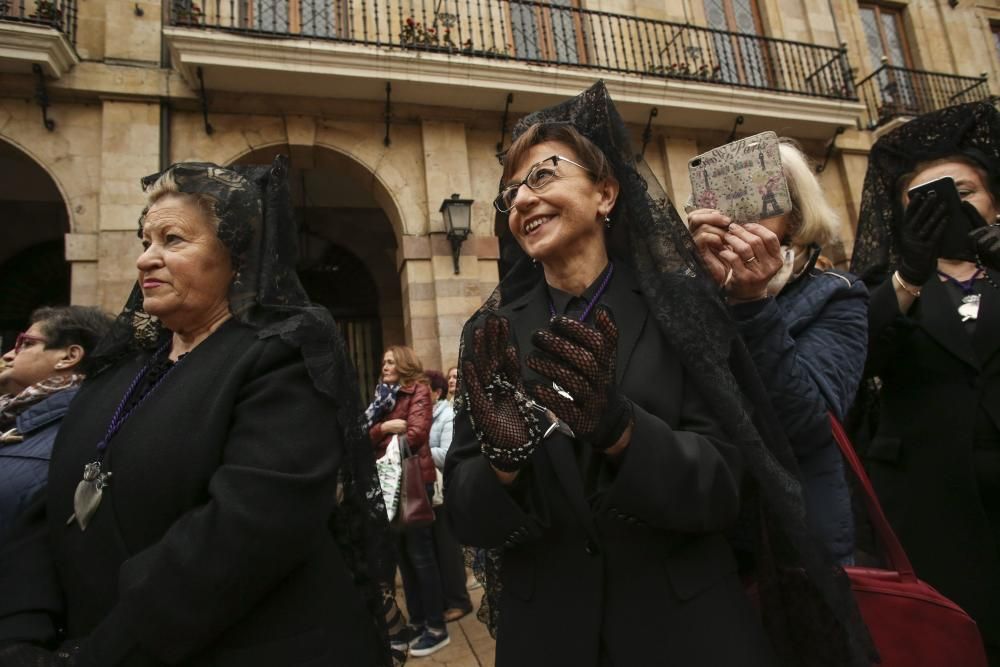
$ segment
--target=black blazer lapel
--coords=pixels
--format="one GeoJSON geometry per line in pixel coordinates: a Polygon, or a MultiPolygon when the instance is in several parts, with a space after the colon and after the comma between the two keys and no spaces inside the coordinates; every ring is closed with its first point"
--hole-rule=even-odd
{"type": "MultiPolygon", "coordinates": [[[[1000,291],[988,281],[981,281],[981,292],[982,296],[980,305],[979,316],[973,336],[973,346],[981,364],[985,367],[991,358],[1000,348],[1000,291]]],[[[998,276],[994,274],[989,277],[995,282],[998,276]]]]}
{"type": "MultiPolygon", "coordinates": [[[[598,537],[590,508],[586,498],[574,448],[580,446],[567,437],[556,433],[543,442],[541,446],[549,457],[554,471],[577,518],[594,540],[598,537]]],[[[532,382],[545,383],[550,382],[528,368],[525,361],[532,348],[531,335],[537,330],[547,326],[550,316],[548,305],[549,297],[544,280],[540,280],[538,286],[510,305],[509,318],[518,349],[521,362],[522,373],[527,385],[532,382]]]]}
{"type": "Polygon", "coordinates": [[[636,281],[625,265],[616,265],[615,274],[602,301],[611,312],[619,332],[619,336],[616,360],[616,380],[621,384],[634,350],[648,318],[648,310],[636,281]]]}
{"type": "Polygon", "coordinates": [[[920,325],[928,334],[954,355],[975,368],[980,368],[980,363],[972,344],[972,339],[965,330],[947,291],[945,284],[935,278],[924,285],[920,299],[920,325]]]}

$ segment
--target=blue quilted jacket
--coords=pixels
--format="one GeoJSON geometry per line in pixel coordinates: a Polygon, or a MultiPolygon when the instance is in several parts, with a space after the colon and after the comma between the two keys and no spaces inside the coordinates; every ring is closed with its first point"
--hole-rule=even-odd
{"type": "Polygon", "coordinates": [[[0,445],[0,546],[7,540],[17,518],[25,508],[32,496],[46,484],[51,451],[61,420],[78,391],[77,387],[60,391],[27,408],[16,417],[16,428],[24,437],[23,442],[0,445]]]}
{"type": "Polygon", "coordinates": [[[853,400],[862,376],[867,348],[868,316],[868,292],[863,283],[853,275],[837,271],[820,271],[810,268],[774,298],[733,306],[732,311],[784,429],[796,454],[804,482],[811,528],[837,560],[843,563],[850,562],[854,545],[854,530],[849,491],[841,455],[831,433],[827,412],[831,412],[842,420],[853,400]]]}

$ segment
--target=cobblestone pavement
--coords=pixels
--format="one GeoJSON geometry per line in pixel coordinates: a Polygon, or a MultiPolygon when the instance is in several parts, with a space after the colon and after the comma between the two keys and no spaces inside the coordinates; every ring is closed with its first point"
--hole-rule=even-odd
{"type": "MultiPolygon", "coordinates": [[[[435,666],[458,667],[493,667],[495,659],[495,642],[488,632],[485,625],[477,619],[474,611],[458,621],[447,624],[451,641],[448,646],[429,656],[420,658],[410,657],[407,661],[407,667],[431,667],[435,666]]],[[[474,609],[478,610],[482,593],[482,588],[469,591],[474,605],[474,609]]]]}

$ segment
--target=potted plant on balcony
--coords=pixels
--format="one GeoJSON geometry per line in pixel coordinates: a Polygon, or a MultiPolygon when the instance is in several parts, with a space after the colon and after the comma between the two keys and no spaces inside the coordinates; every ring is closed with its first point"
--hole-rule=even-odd
{"type": "Polygon", "coordinates": [[[204,12],[197,4],[188,0],[175,0],[173,7],[173,12],[174,20],[176,25],[200,25],[204,18],[204,12]]]}
{"type": "Polygon", "coordinates": [[[29,17],[41,20],[55,23],[60,21],[62,17],[62,10],[57,4],[56,0],[35,0],[35,12],[29,17]]]}

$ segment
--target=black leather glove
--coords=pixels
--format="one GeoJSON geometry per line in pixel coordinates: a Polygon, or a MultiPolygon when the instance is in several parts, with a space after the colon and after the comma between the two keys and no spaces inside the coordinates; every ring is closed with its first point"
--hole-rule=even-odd
{"type": "Polygon", "coordinates": [[[76,663],[69,651],[61,651],[53,652],[29,643],[11,643],[0,648],[0,664],[4,667],[72,667],[76,663]]]}
{"type": "Polygon", "coordinates": [[[987,267],[996,270],[1000,270],[1000,224],[982,227],[973,230],[969,235],[970,240],[974,243],[979,261],[987,267]]]}
{"type": "Polygon", "coordinates": [[[897,272],[910,285],[921,286],[933,275],[936,270],[942,236],[948,224],[947,205],[933,193],[926,196],[914,195],[905,211],[900,243],[900,265],[897,272]]]}
{"type": "Polygon", "coordinates": [[[527,359],[528,366],[557,385],[534,385],[530,391],[537,401],[548,407],[572,428],[578,439],[601,451],[613,446],[626,430],[632,418],[631,403],[620,393],[616,379],[616,362],[618,331],[609,310],[601,306],[595,312],[596,329],[564,316],[557,316],[552,319],[548,328],[534,333],[533,342],[541,352],[533,352],[527,359]]]}
{"type": "Polygon", "coordinates": [[[506,472],[516,472],[526,465],[532,453],[543,440],[544,430],[537,410],[524,389],[517,347],[509,342],[510,324],[505,318],[489,314],[484,325],[473,332],[471,352],[463,363],[463,377],[466,387],[473,430],[481,445],[482,453],[496,469],[506,472]]]}

